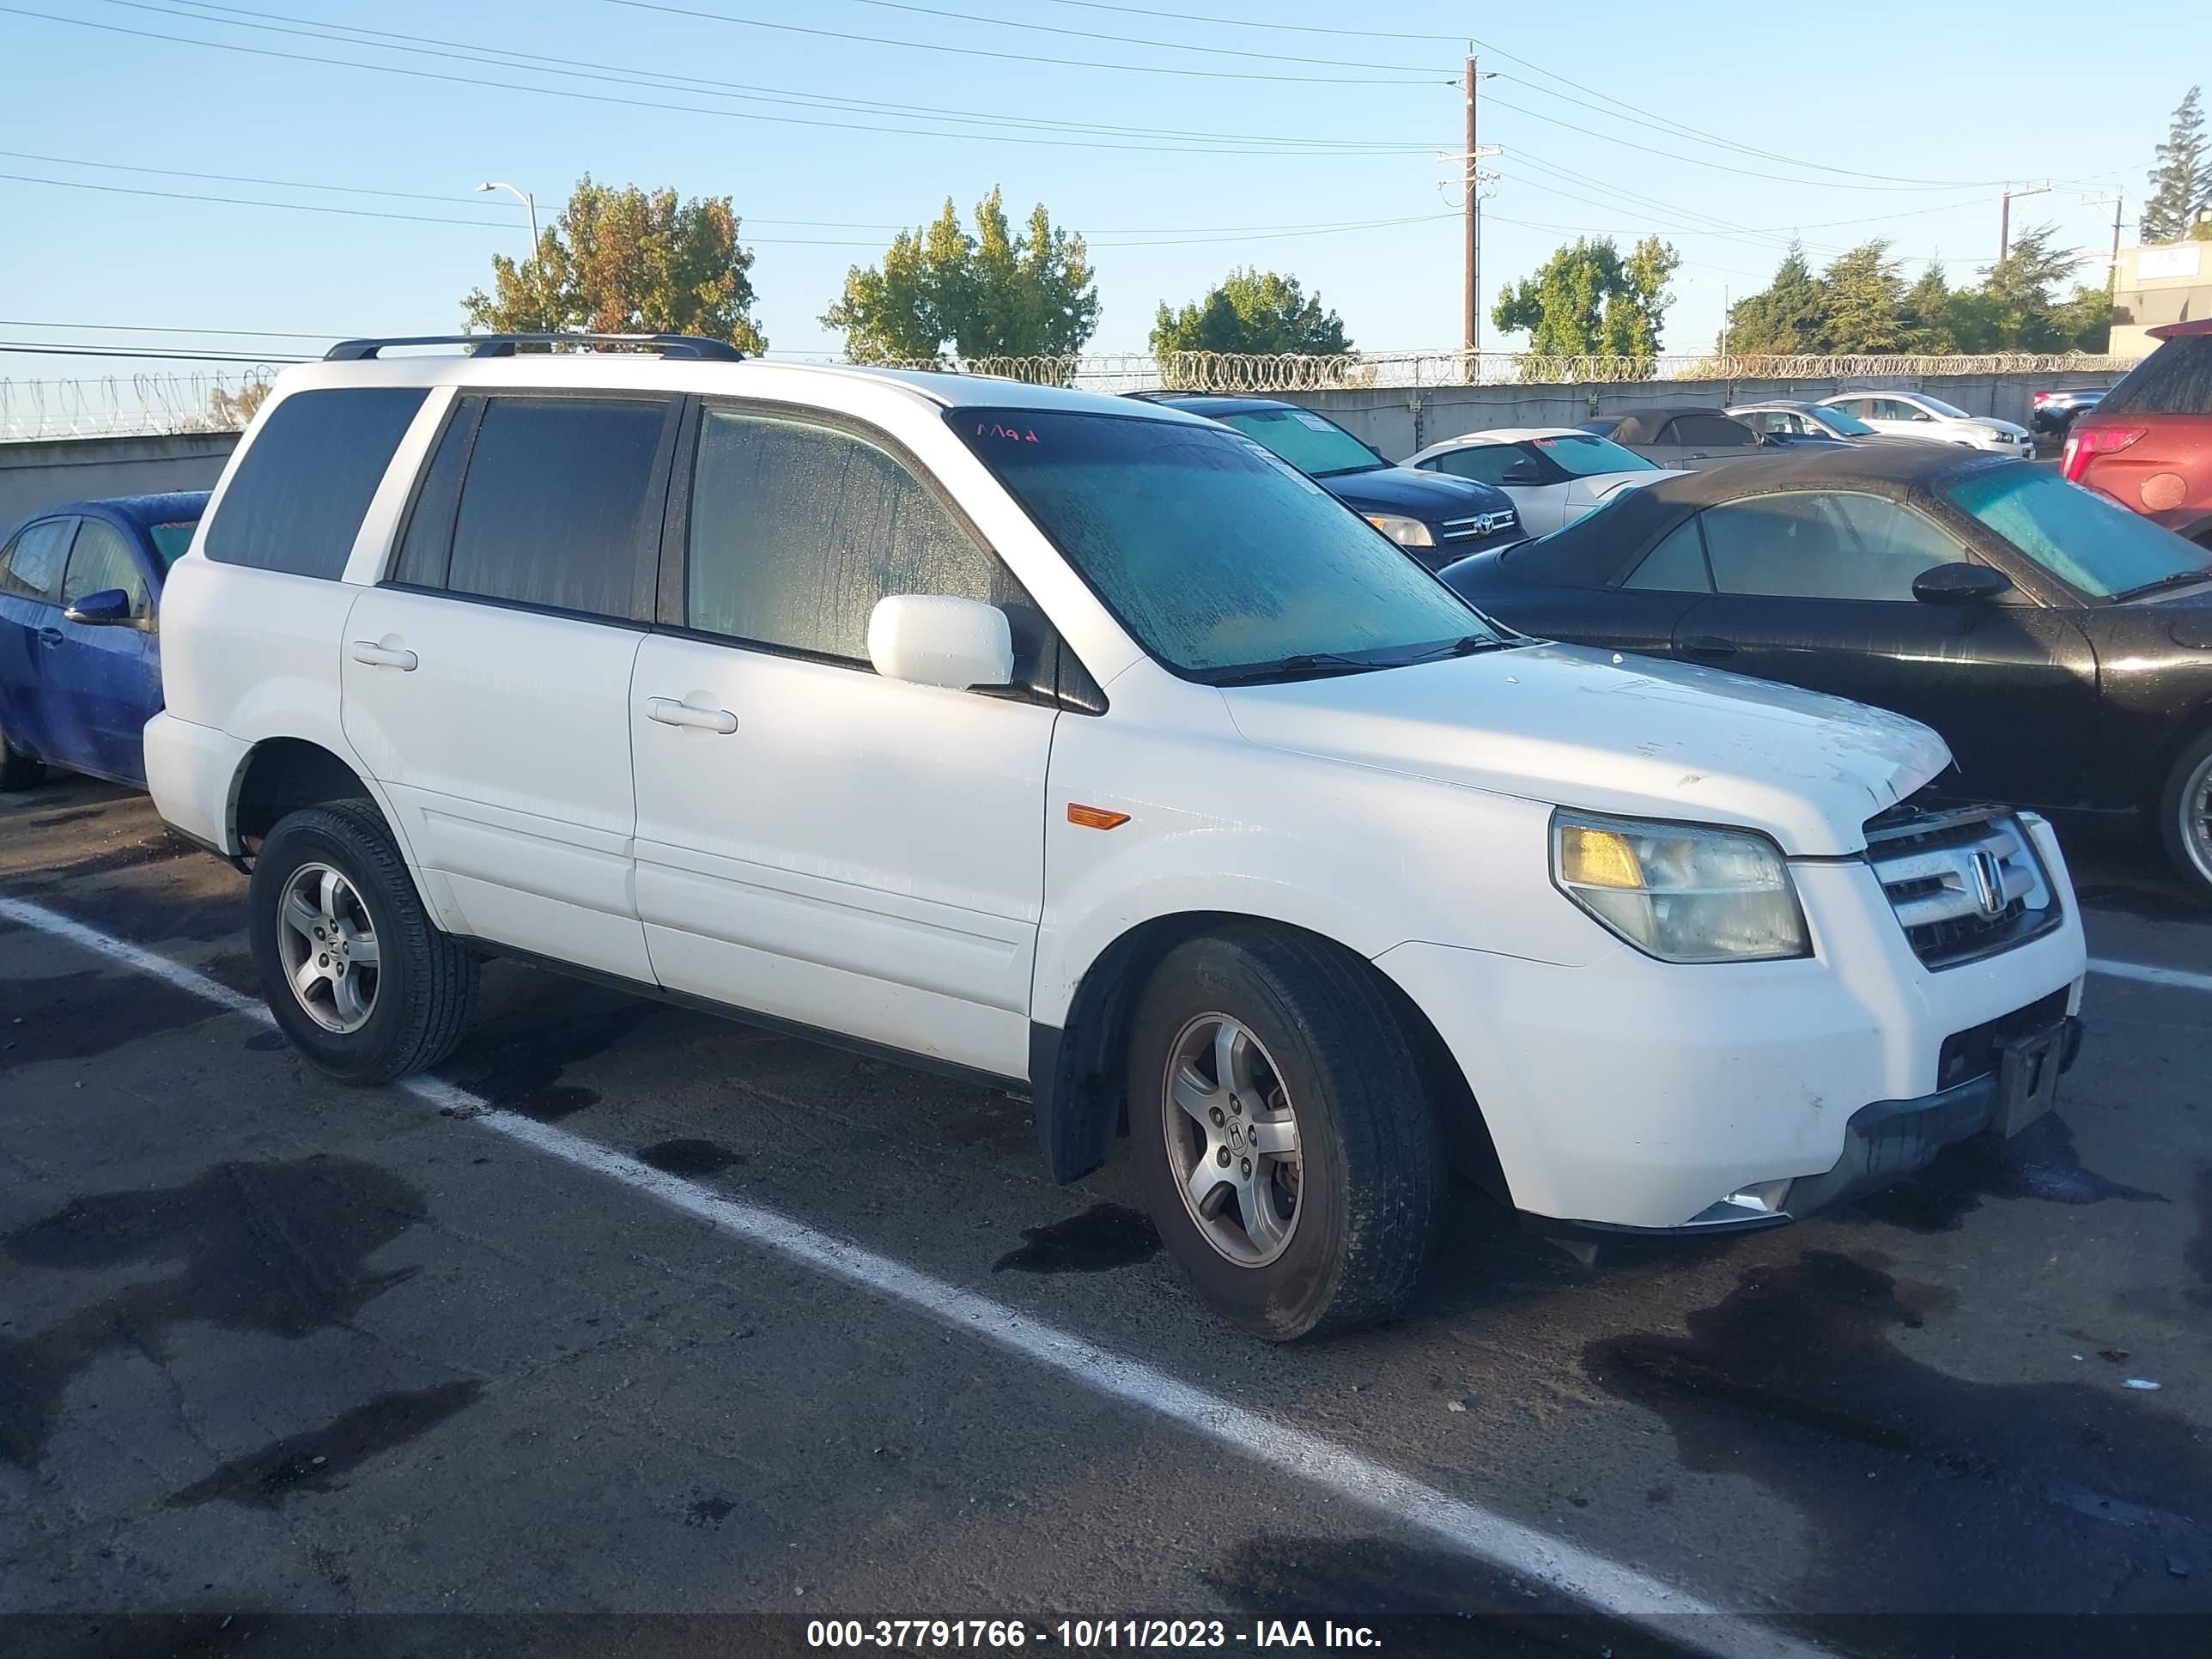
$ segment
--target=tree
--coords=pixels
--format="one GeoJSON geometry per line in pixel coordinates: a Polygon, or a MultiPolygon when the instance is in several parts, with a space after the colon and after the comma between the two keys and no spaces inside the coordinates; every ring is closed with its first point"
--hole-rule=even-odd
{"type": "Polygon", "coordinates": [[[2055,349],[2102,354],[2109,349],[2113,295],[2107,288],[2075,284],[2069,298],[2053,307],[2051,318],[2059,339],[2055,349]]]}
{"type": "Polygon", "coordinates": [[[1530,351],[1536,356],[1605,355],[1647,359],[1658,353],[1663,314],[1672,302],[1668,285],[1680,258],[1672,246],[1646,236],[1624,260],[1612,238],[1583,239],[1559,249],[1539,271],[1505,289],[1493,309],[1492,321],[1498,329],[1526,331],[1531,337],[1530,351]]]}
{"type": "Polygon", "coordinates": [[[1247,267],[1235,270],[1197,302],[1175,311],[1162,301],[1149,339],[1154,356],[1163,358],[1177,350],[1266,354],[1342,355],[1352,349],[1338,314],[1323,309],[1318,295],[1308,298],[1296,277],[1247,267]]]}
{"type": "Polygon", "coordinates": [[[1847,356],[1895,352],[1899,349],[1905,330],[1903,310],[1905,293],[1895,261],[1888,257],[1889,240],[1876,237],[1837,257],[1820,280],[1825,305],[1829,351],[1847,356]]]}
{"type": "Polygon", "coordinates": [[[2208,145],[2203,129],[2199,87],[2192,85],[2172,115],[2167,139],[2155,147],[2156,163],[2147,177],[2153,191],[2142,208],[2138,228],[2143,243],[2176,242],[2190,238],[2199,222],[2199,215],[2212,204],[2212,164],[2208,164],[2208,145]]]}
{"type": "Polygon", "coordinates": [[[496,332],[582,330],[600,332],[679,332],[725,340],[757,355],[767,343],[749,315],[755,295],[749,276],[755,255],[738,243],[740,222],[727,196],[680,202],[675,191],[601,185],[586,175],[581,179],[560,217],[541,234],[533,258],[521,264],[503,256],[494,257],[494,295],[473,290],[463,302],[468,326],[496,332]]]}
{"type": "Polygon", "coordinates": [[[2045,223],[2016,235],[2004,258],[1984,271],[1983,290],[1993,309],[1996,331],[1996,346],[1979,348],[2040,352],[2068,349],[2065,331],[2056,317],[2052,289],[2081,264],[2079,254],[2051,246],[2057,227],[2045,223]]]}
{"type": "Polygon", "coordinates": [[[1036,205],[1022,234],[1012,234],[996,186],[975,209],[975,234],[963,232],[950,198],[937,220],[918,230],[899,233],[879,265],[849,270],[842,297],[820,318],[824,325],[845,331],[847,356],[854,362],[942,362],[948,349],[963,358],[1066,356],[1078,352],[1096,330],[1100,305],[1083,237],[1055,228],[1043,204],[1036,205]]]}
{"type": "Polygon", "coordinates": [[[1805,258],[1802,245],[1793,241],[1766,289],[1735,303],[1729,309],[1725,345],[1727,351],[1735,356],[1818,354],[1828,349],[1825,299],[1805,258]]]}
{"type": "Polygon", "coordinates": [[[1911,354],[1944,355],[1958,349],[1950,314],[1955,297],[1941,262],[1932,258],[1919,278],[1905,291],[1901,304],[1902,349],[1911,354]]]}

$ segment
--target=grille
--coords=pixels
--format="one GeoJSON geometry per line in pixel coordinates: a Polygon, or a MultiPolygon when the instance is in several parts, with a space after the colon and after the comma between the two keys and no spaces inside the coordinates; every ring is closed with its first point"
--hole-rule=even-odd
{"type": "Polygon", "coordinates": [[[2060,908],[2029,839],[2015,817],[1999,809],[1975,808],[1945,812],[1900,806],[1867,823],[1869,861],[1917,957],[1933,970],[1953,967],[2013,949],[2058,925],[2060,908]]]}
{"type": "Polygon", "coordinates": [[[1513,510],[1499,509],[1491,513],[1442,521],[1439,532],[1443,542],[1461,542],[1479,539],[1516,529],[1518,516],[1513,510]]]}

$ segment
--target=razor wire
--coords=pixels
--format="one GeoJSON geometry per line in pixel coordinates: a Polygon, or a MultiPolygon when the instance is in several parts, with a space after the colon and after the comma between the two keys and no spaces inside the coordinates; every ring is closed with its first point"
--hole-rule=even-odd
{"type": "Polygon", "coordinates": [[[237,431],[245,428],[272,380],[275,370],[254,368],[235,373],[152,374],[79,379],[43,380],[0,379],[0,441],[237,431]]]}

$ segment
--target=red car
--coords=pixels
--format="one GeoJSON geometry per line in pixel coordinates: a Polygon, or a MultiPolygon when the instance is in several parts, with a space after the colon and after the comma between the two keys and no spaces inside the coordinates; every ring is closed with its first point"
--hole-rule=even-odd
{"type": "Polygon", "coordinates": [[[2161,343],[2105,396],[2097,408],[2081,413],[2066,441],[2063,458],[2063,475],[2202,544],[2212,547],[2212,318],[2163,325],[2147,331],[2161,343]]]}

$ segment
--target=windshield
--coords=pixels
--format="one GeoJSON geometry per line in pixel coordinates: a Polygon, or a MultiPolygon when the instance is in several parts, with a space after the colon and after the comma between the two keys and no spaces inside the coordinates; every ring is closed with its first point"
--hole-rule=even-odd
{"type": "Polygon", "coordinates": [[[1376,469],[1386,464],[1349,433],[1320,416],[1302,409],[1261,409],[1235,413],[1219,417],[1227,424],[1255,441],[1310,477],[1323,477],[1376,469]]]}
{"type": "Polygon", "coordinates": [[[1662,470],[1655,464],[1607,438],[1593,435],[1540,437],[1529,441],[1529,447],[1574,477],[1584,477],[1615,472],[1662,470]]]}
{"type": "Polygon", "coordinates": [[[1934,413],[1948,418],[1960,419],[1972,419],[1966,411],[1932,396],[1922,393],[1917,395],[1917,401],[1923,406],[1934,413]]]}
{"type": "Polygon", "coordinates": [[[1501,637],[1418,564],[1319,487],[1234,431],[1181,421],[1054,410],[951,409],[945,417],[1140,644],[1169,667],[1198,679],[1226,678],[1300,657],[1357,657],[1355,666],[1383,666],[1443,650],[1457,641],[1501,637]]]}
{"type": "Polygon", "coordinates": [[[2023,464],[1978,473],[1947,489],[1947,496],[2031,559],[2076,588],[2100,599],[2119,596],[2192,571],[2212,576],[2212,556],[2185,539],[2089,489],[2066,482],[2054,473],[2023,464]]]}
{"type": "Polygon", "coordinates": [[[1825,420],[1825,424],[1836,432],[1850,436],[1875,436],[1875,429],[1845,409],[1832,404],[1822,407],[1821,416],[1825,420]]]}
{"type": "Polygon", "coordinates": [[[161,567],[165,570],[187,550],[197,526],[196,520],[153,526],[149,528],[148,534],[161,567]]]}

